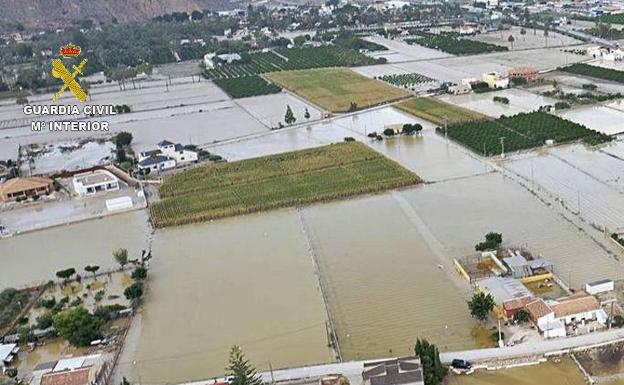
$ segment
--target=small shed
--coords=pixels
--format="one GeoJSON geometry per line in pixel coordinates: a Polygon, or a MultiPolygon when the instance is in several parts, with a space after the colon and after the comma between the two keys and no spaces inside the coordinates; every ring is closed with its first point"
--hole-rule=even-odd
{"type": "Polygon", "coordinates": [[[593,295],[606,292],[613,291],[614,289],[614,281],[610,279],[605,279],[596,281],[585,284],[585,290],[588,294],[593,295]]]}
{"type": "Polygon", "coordinates": [[[108,199],[106,201],[106,206],[108,211],[114,211],[128,209],[132,209],[133,205],[132,199],[128,196],[123,196],[118,198],[108,199]]]}

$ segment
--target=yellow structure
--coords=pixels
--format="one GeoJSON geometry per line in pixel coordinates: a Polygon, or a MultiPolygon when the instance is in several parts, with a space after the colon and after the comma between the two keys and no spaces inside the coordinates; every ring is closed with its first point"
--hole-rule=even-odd
{"type": "Polygon", "coordinates": [[[505,77],[501,74],[497,72],[493,72],[489,73],[484,73],[482,76],[482,81],[488,84],[489,87],[493,89],[502,88],[507,88],[509,85],[509,79],[505,77]]]}

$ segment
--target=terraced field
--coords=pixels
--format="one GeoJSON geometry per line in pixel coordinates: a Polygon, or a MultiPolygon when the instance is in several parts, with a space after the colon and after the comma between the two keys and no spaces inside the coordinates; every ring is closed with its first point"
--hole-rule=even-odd
{"type": "Polygon", "coordinates": [[[160,227],[203,221],[223,217],[342,198],[358,194],[375,192],[420,183],[419,177],[361,143],[349,142],[339,144],[229,163],[206,165],[171,177],[164,182],[160,189],[161,200],[149,206],[153,225],[160,227]]]}

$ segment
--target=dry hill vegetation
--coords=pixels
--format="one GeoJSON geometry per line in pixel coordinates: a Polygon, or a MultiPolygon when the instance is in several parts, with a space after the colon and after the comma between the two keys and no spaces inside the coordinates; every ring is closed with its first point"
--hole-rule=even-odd
{"type": "Polygon", "coordinates": [[[150,213],[153,224],[157,227],[176,225],[272,209],[333,200],[360,194],[376,192],[420,183],[419,177],[361,143],[355,142],[346,142],[313,149],[285,153],[229,163],[213,164],[193,169],[166,179],[160,188],[161,201],[150,205],[150,213]]]}

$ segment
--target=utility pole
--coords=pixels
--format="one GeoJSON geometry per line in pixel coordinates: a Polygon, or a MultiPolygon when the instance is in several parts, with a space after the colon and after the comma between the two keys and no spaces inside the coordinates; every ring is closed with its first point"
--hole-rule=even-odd
{"type": "Polygon", "coordinates": [[[580,207],[581,201],[581,196],[580,191],[581,190],[577,191],[577,209],[579,216],[581,212],[581,205],[580,207]]]}
{"type": "Polygon", "coordinates": [[[274,384],[275,382],[273,370],[271,362],[269,360],[269,365],[271,377],[271,384],[274,384]]]}
{"type": "Polygon", "coordinates": [[[501,157],[504,158],[505,158],[504,143],[504,141],[505,137],[500,137],[501,149],[501,157]]]}
{"type": "Polygon", "coordinates": [[[445,136],[445,140],[449,141],[448,140],[448,131],[447,133],[448,125],[448,119],[446,115],[445,114],[444,120],[445,136]]]}

